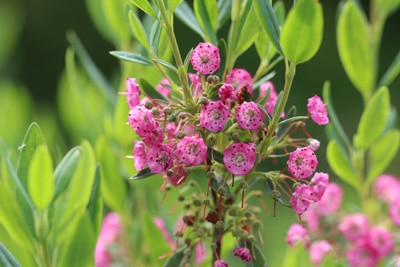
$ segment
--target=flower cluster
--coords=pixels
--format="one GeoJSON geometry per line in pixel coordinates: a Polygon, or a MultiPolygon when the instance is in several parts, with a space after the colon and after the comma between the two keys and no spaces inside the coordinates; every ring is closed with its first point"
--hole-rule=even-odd
{"type": "MultiPolygon", "coordinates": [[[[206,192],[194,193],[189,204],[185,204],[186,212],[183,218],[185,225],[193,228],[197,238],[195,243],[202,242],[214,234],[201,223],[206,222],[212,223],[220,237],[224,229],[231,229],[232,234],[240,240],[252,246],[255,238],[251,230],[260,231],[260,222],[253,207],[244,205],[244,191],[249,188],[249,181],[260,179],[260,174],[255,175],[261,162],[275,154],[283,152],[287,160],[288,175],[283,174],[284,170],[279,170],[279,175],[272,175],[273,171],[261,175],[275,187],[277,183],[288,181],[296,183],[298,187],[288,196],[293,209],[299,214],[303,214],[311,204],[321,200],[329,181],[328,175],[320,172],[315,173],[318,163],[315,152],[319,146],[319,142],[311,137],[304,129],[307,117],[291,117],[281,126],[271,118],[287,119],[284,107],[272,82],[266,81],[255,87],[251,74],[246,69],[234,68],[224,76],[211,75],[220,68],[219,48],[210,43],[199,43],[190,56],[190,62],[196,73],[189,73],[188,78],[193,99],[188,101],[175,84],[166,77],[162,79],[156,87],[159,95],[150,97],[150,93],[143,92],[134,78],[127,78],[125,92],[130,110],[128,116],[129,125],[140,139],[134,142],[133,155],[135,169],[143,173],[160,174],[165,178],[162,188],[183,186],[192,169],[201,166],[209,180],[206,192]],[[291,138],[299,130],[304,132],[308,138],[291,138]],[[242,199],[239,210],[233,205],[240,194],[242,199]],[[227,185],[227,178],[232,177],[233,194],[227,185]],[[234,180],[242,181],[234,188],[234,180]],[[224,221],[228,213],[231,219],[224,221]],[[204,204],[204,212],[200,209],[204,204]],[[312,176],[311,181],[306,180],[312,176]]],[[[319,125],[329,123],[325,105],[317,95],[309,99],[308,111],[312,120],[319,125]]],[[[245,246],[236,248],[233,254],[248,262],[252,261],[250,250],[245,246]]],[[[228,266],[217,255],[214,266],[228,266]]],[[[276,189],[273,200],[281,199],[276,189]]],[[[190,248],[194,248],[193,242],[188,242],[190,248]]],[[[253,191],[249,196],[259,194],[253,191]]],[[[188,197],[182,197],[183,202],[188,197]]]]}

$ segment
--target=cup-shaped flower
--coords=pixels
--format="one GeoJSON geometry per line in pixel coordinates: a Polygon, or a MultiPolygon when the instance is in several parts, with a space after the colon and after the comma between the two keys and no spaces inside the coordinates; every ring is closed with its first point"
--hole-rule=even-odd
{"type": "Polygon", "coordinates": [[[193,136],[186,136],[177,144],[176,151],[176,155],[179,161],[189,166],[193,166],[198,165],[205,161],[207,157],[207,147],[202,138],[200,138],[193,136]]]}
{"type": "Polygon", "coordinates": [[[144,169],[147,163],[146,156],[146,150],[145,143],[142,141],[135,141],[134,145],[133,152],[134,165],[135,169],[139,171],[144,169]]]}
{"type": "Polygon", "coordinates": [[[355,213],[357,214],[352,214],[345,216],[338,226],[339,232],[349,241],[353,243],[355,243],[360,240],[364,239],[367,235],[369,231],[370,228],[368,219],[365,214],[359,213],[355,213]]]}
{"type": "Polygon", "coordinates": [[[263,122],[264,120],[265,115],[262,111],[257,105],[256,103],[252,102],[244,102],[238,106],[235,110],[236,114],[236,119],[239,127],[240,127],[247,130],[254,130],[258,129],[263,122]]]}
{"type": "Polygon", "coordinates": [[[171,148],[165,144],[161,143],[159,143],[154,145],[149,148],[146,154],[147,163],[151,171],[156,174],[164,174],[172,167],[173,163],[173,152],[171,148]]]}
{"type": "Polygon", "coordinates": [[[227,83],[224,83],[218,90],[218,96],[223,100],[231,99],[235,99],[236,97],[234,90],[234,88],[231,84],[227,83]]]}
{"type": "Polygon", "coordinates": [[[314,96],[308,99],[307,109],[310,114],[313,121],[319,125],[323,125],[329,123],[329,119],[327,111],[325,104],[321,99],[319,96],[315,95],[314,96]]]}
{"type": "Polygon", "coordinates": [[[316,266],[318,266],[322,261],[326,254],[332,251],[333,248],[329,242],[325,240],[320,240],[313,242],[310,246],[310,259],[312,263],[316,266]]]}
{"type": "Polygon", "coordinates": [[[237,142],[239,143],[234,143],[224,150],[223,161],[227,170],[231,173],[235,175],[247,175],[251,170],[254,166],[256,159],[255,146],[252,142],[247,144],[242,142],[237,142]]]}
{"type": "Polygon", "coordinates": [[[314,194],[313,187],[305,184],[304,184],[297,186],[291,197],[290,202],[294,211],[298,214],[300,215],[304,213],[309,207],[311,203],[315,202],[317,200],[314,194]]]}
{"type": "Polygon", "coordinates": [[[226,77],[225,82],[231,84],[235,87],[235,92],[238,93],[241,89],[245,87],[248,93],[252,94],[253,90],[253,86],[251,74],[246,70],[241,68],[234,68],[226,77]]]}
{"type": "Polygon", "coordinates": [[[206,104],[202,106],[199,117],[200,125],[207,130],[211,132],[219,132],[223,130],[225,126],[227,120],[230,116],[229,109],[220,99],[216,101],[211,101],[206,104]]]}
{"type": "Polygon", "coordinates": [[[175,165],[177,166],[173,166],[169,171],[168,175],[166,175],[164,176],[168,178],[168,182],[175,187],[182,185],[186,180],[187,176],[188,175],[184,166],[180,165],[175,165]]]}
{"type": "Polygon", "coordinates": [[[392,203],[397,200],[400,193],[400,180],[395,176],[388,174],[381,174],[375,181],[373,185],[373,188],[375,193],[379,199],[390,205],[392,203]]]}
{"type": "Polygon", "coordinates": [[[378,253],[380,257],[385,257],[391,254],[394,245],[392,236],[390,232],[385,229],[378,226],[375,226],[370,229],[368,234],[367,241],[378,253]]]}
{"type": "Polygon", "coordinates": [[[220,66],[220,61],[219,48],[214,45],[210,43],[204,42],[206,43],[200,42],[197,46],[192,52],[190,58],[190,62],[192,65],[194,70],[198,72],[203,75],[210,74],[216,71],[220,66]]]}
{"type": "MultiPolygon", "coordinates": [[[[275,107],[278,97],[278,95],[274,87],[273,83],[268,81],[269,82],[262,83],[260,86],[260,97],[263,97],[269,93],[269,96],[265,105],[265,106],[267,113],[273,116],[274,111],[275,107]]],[[[283,118],[285,117],[285,113],[283,112],[280,117],[283,118]]]]}
{"type": "Polygon", "coordinates": [[[301,225],[297,223],[293,223],[290,227],[287,233],[286,238],[286,242],[287,242],[289,246],[293,247],[298,245],[299,244],[303,244],[307,247],[309,245],[310,239],[306,228],[305,228],[301,225]]]}
{"type": "Polygon", "coordinates": [[[249,262],[253,261],[252,260],[252,259],[249,249],[245,247],[239,247],[234,250],[234,256],[235,256],[239,257],[242,261],[249,262]]]}
{"type": "Polygon", "coordinates": [[[324,215],[322,216],[330,215],[338,211],[341,205],[343,196],[343,191],[341,187],[336,183],[328,183],[325,192],[320,201],[317,202],[313,204],[312,205],[313,208],[318,215],[324,215]]]}
{"type": "Polygon", "coordinates": [[[290,153],[289,158],[287,162],[288,167],[288,171],[296,178],[306,178],[310,177],[315,170],[318,164],[318,161],[316,156],[312,149],[308,147],[304,147],[302,148],[298,148],[294,151],[290,153]]]}
{"type": "Polygon", "coordinates": [[[326,190],[326,188],[329,182],[329,176],[327,173],[319,172],[315,172],[311,180],[311,183],[314,184],[313,189],[314,195],[318,201],[319,200],[323,197],[323,196],[326,190]]]}
{"type": "Polygon", "coordinates": [[[135,106],[139,105],[140,101],[140,89],[136,79],[132,78],[126,78],[126,84],[125,82],[126,88],[126,97],[129,108],[129,109],[133,109],[135,106]]]}
{"type": "Polygon", "coordinates": [[[379,259],[379,255],[377,251],[366,242],[360,242],[355,245],[355,246],[348,249],[347,254],[347,258],[348,262],[351,267],[376,267],[378,263],[379,259]]]}

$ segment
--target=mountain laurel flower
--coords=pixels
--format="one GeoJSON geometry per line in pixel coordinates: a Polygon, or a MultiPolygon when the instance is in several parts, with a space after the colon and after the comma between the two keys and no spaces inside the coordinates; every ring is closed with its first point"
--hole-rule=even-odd
{"type": "MultiPolygon", "coordinates": [[[[260,86],[260,97],[263,97],[269,93],[269,96],[265,105],[265,106],[267,113],[273,116],[274,111],[275,107],[278,97],[278,95],[274,87],[273,83],[268,81],[269,82],[262,83],[260,86]]],[[[285,113],[283,112],[280,117],[283,118],[285,117],[285,113]]]]}
{"type": "Polygon", "coordinates": [[[389,205],[395,201],[397,201],[398,197],[400,194],[400,180],[395,176],[388,174],[383,174],[376,178],[376,179],[373,185],[373,189],[378,198],[383,201],[387,204],[389,204],[389,205]]]}
{"type": "Polygon", "coordinates": [[[239,247],[234,250],[234,256],[238,257],[243,261],[247,262],[251,262],[252,260],[252,258],[249,249],[245,247],[239,247]]]}
{"type": "Polygon", "coordinates": [[[153,173],[158,174],[164,174],[172,167],[173,163],[173,152],[171,148],[165,144],[161,143],[158,143],[158,144],[151,146],[148,150],[146,154],[146,158],[149,168],[153,173]]]}
{"type": "Polygon", "coordinates": [[[242,88],[246,88],[248,93],[252,95],[253,89],[253,84],[251,75],[247,70],[240,68],[233,68],[231,72],[227,74],[225,81],[227,83],[232,84],[235,89],[235,93],[238,93],[242,88]]]}
{"type": "Polygon", "coordinates": [[[314,96],[308,99],[307,109],[310,114],[313,121],[319,125],[329,124],[329,120],[327,110],[325,104],[321,99],[319,96],[315,95],[314,96]]]}
{"type": "Polygon", "coordinates": [[[167,178],[169,183],[175,187],[182,185],[185,182],[188,175],[185,168],[181,165],[176,165],[178,166],[174,166],[168,171],[171,172],[166,174],[168,175],[165,175],[165,178],[167,178]]]}
{"type": "Polygon", "coordinates": [[[308,147],[304,147],[302,148],[298,148],[294,151],[289,154],[289,158],[287,162],[288,168],[289,173],[293,175],[296,178],[306,178],[310,177],[315,170],[318,164],[318,161],[316,156],[312,149],[308,147]]]}
{"type": "Polygon", "coordinates": [[[192,52],[190,58],[190,62],[192,65],[194,70],[198,72],[203,75],[210,74],[216,71],[220,66],[220,56],[218,47],[210,43],[206,43],[200,42],[197,46],[192,52]]]}
{"type": "Polygon", "coordinates": [[[247,175],[251,170],[254,166],[256,159],[255,149],[255,145],[251,143],[247,144],[242,142],[237,142],[239,143],[234,143],[224,150],[223,161],[227,170],[231,173],[235,175],[247,175]]]}
{"type": "Polygon", "coordinates": [[[341,205],[343,197],[343,191],[341,187],[336,183],[335,183],[330,182],[326,187],[325,193],[324,194],[321,199],[317,202],[312,204],[313,210],[319,215],[323,216],[330,215],[338,211],[341,205]]]}
{"type": "Polygon", "coordinates": [[[359,242],[352,247],[347,250],[347,259],[350,266],[351,267],[376,267],[378,263],[380,258],[378,253],[369,243],[365,242],[359,242]]]}
{"type": "Polygon", "coordinates": [[[315,172],[311,180],[311,183],[314,184],[313,188],[314,196],[319,200],[322,198],[326,190],[326,188],[329,182],[329,176],[327,173],[319,172],[315,172]]]}
{"type": "Polygon", "coordinates": [[[135,169],[139,171],[144,169],[147,163],[146,156],[146,150],[145,143],[142,141],[135,141],[134,145],[133,152],[134,165],[135,169]]]}
{"type": "Polygon", "coordinates": [[[297,186],[291,197],[290,202],[294,211],[298,214],[300,215],[304,213],[310,206],[310,204],[315,202],[317,199],[314,194],[314,192],[313,187],[305,184],[304,184],[297,186]]]}
{"type": "Polygon", "coordinates": [[[352,243],[356,243],[356,242],[365,238],[368,234],[370,228],[368,219],[365,214],[359,213],[354,213],[356,214],[351,214],[344,217],[340,223],[338,227],[339,231],[346,239],[352,243]]]}
{"type": "Polygon", "coordinates": [[[223,260],[217,260],[213,263],[213,267],[228,267],[228,264],[223,260]]]}
{"type": "Polygon", "coordinates": [[[235,99],[236,97],[234,90],[234,88],[231,84],[227,83],[224,83],[218,90],[218,96],[223,100],[231,99],[235,99]]]}
{"type": "Polygon", "coordinates": [[[389,206],[389,216],[393,223],[398,227],[400,227],[400,201],[393,201],[389,206]]]}
{"type": "Polygon", "coordinates": [[[328,241],[324,240],[320,240],[313,242],[310,246],[310,250],[309,254],[311,262],[316,266],[318,266],[322,261],[326,254],[332,251],[333,249],[331,245],[328,241]]]}
{"type": "Polygon", "coordinates": [[[125,96],[126,94],[127,101],[129,108],[129,109],[133,109],[135,107],[140,104],[140,89],[136,79],[132,78],[126,78],[126,84],[125,82],[126,89],[125,96]]]}
{"type": "Polygon", "coordinates": [[[294,247],[298,245],[299,244],[304,244],[307,248],[309,245],[310,239],[306,228],[305,228],[301,225],[297,223],[293,223],[290,227],[287,233],[286,238],[286,242],[287,242],[289,246],[294,247]]]}
{"type": "Polygon", "coordinates": [[[186,136],[177,144],[176,151],[176,155],[181,162],[189,166],[193,166],[198,165],[205,161],[207,157],[207,147],[202,138],[198,138],[194,136],[186,136]]]}
{"type": "Polygon", "coordinates": [[[385,257],[391,254],[394,245],[392,236],[390,232],[389,233],[386,229],[376,226],[370,229],[368,233],[367,241],[378,253],[380,257],[385,257]]]}
{"type": "Polygon", "coordinates": [[[199,76],[199,75],[192,73],[188,73],[188,76],[191,83],[192,88],[192,92],[195,97],[199,97],[202,93],[202,89],[201,80],[199,76]]]}
{"type": "Polygon", "coordinates": [[[216,101],[210,101],[206,104],[202,106],[199,117],[200,125],[207,130],[211,132],[219,132],[223,130],[225,126],[227,120],[230,116],[229,109],[220,99],[216,101]]]}
{"type": "Polygon", "coordinates": [[[247,130],[254,130],[258,129],[263,122],[265,116],[261,109],[258,107],[256,103],[252,102],[244,102],[241,104],[235,109],[236,113],[236,119],[239,127],[240,127],[247,130]]]}
{"type": "Polygon", "coordinates": [[[157,84],[156,89],[159,92],[163,95],[169,97],[171,94],[171,84],[169,80],[165,78],[162,78],[160,82],[157,84]]]}

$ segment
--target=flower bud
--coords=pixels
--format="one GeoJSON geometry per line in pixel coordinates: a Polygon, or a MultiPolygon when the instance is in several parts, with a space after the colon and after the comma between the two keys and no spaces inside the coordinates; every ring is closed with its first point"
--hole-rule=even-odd
{"type": "Polygon", "coordinates": [[[208,137],[206,143],[207,146],[209,147],[213,147],[217,142],[217,140],[214,135],[212,135],[208,137]]]}
{"type": "Polygon", "coordinates": [[[222,220],[218,220],[215,225],[216,229],[223,229],[224,227],[224,222],[222,220]]]}
{"type": "Polygon", "coordinates": [[[146,109],[151,110],[153,107],[153,103],[150,101],[146,101],[145,105],[144,105],[146,109]]]}
{"type": "Polygon", "coordinates": [[[199,103],[202,105],[206,105],[209,101],[207,97],[203,96],[199,99],[199,103]]]}

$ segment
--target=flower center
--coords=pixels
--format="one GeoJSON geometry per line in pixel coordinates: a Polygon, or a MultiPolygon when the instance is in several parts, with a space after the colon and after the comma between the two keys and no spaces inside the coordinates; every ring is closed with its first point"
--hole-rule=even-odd
{"type": "Polygon", "coordinates": [[[203,64],[207,64],[209,62],[209,58],[208,55],[204,54],[200,56],[200,59],[203,64]]]}
{"type": "Polygon", "coordinates": [[[244,161],[244,158],[242,154],[236,154],[235,157],[235,161],[239,163],[244,161]]]}
{"type": "Polygon", "coordinates": [[[213,119],[217,120],[221,118],[221,114],[218,112],[213,112],[213,119]]]}

